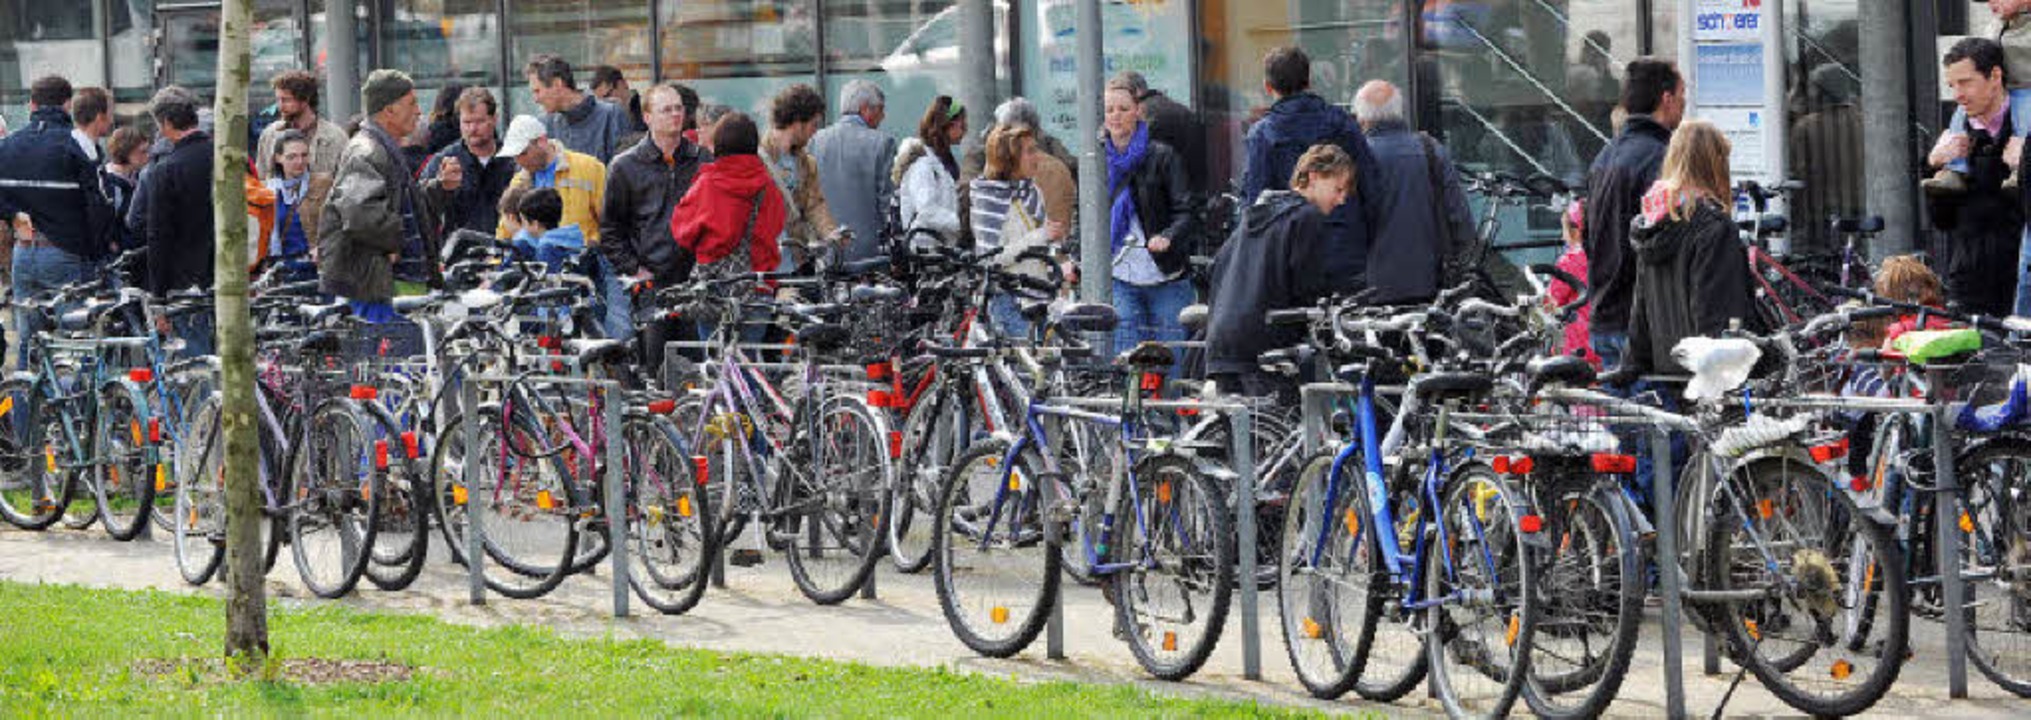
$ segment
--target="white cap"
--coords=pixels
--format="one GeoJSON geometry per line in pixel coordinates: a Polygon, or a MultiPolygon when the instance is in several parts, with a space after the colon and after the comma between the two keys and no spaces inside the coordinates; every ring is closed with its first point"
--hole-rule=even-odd
{"type": "Polygon", "coordinates": [[[518,115],[511,121],[499,151],[500,154],[509,157],[517,157],[527,150],[535,139],[547,137],[547,132],[542,123],[533,116],[525,115],[518,115]]]}

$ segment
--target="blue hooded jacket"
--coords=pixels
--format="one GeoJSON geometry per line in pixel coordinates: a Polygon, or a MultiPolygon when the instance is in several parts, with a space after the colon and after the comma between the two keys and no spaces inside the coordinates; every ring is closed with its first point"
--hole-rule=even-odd
{"type": "Polygon", "coordinates": [[[1310,92],[1301,92],[1280,99],[1246,133],[1246,163],[1242,180],[1242,207],[1250,206],[1265,190],[1286,190],[1298,159],[1313,145],[1327,141],[1340,145],[1354,161],[1357,169],[1356,196],[1328,216],[1326,227],[1331,239],[1323,254],[1323,267],[1334,291],[1347,291],[1360,287],[1364,278],[1371,230],[1376,215],[1375,194],[1365,189],[1380,187],[1383,181],[1362,131],[1351,114],[1310,92]]]}

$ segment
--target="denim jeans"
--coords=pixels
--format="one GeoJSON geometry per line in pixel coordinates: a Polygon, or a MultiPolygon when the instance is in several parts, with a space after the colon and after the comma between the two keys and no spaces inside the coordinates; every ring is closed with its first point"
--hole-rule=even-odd
{"type": "Polygon", "coordinates": [[[2020,255],[2017,270],[2018,277],[2017,290],[2013,315],[2031,317],[2031,225],[2027,227],[2020,241],[2020,255]]]}
{"type": "MultiPolygon", "coordinates": [[[[1637,466],[1634,478],[1637,501],[1648,510],[1654,507],[1652,490],[1656,474],[1650,436],[1641,430],[1625,427],[1616,429],[1615,434],[1624,451],[1637,457],[1637,466]]],[[[1628,337],[1625,333],[1598,332],[1590,334],[1590,341],[1596,353],[1601,357],[1604,368],[1611,370],[1621,365],[1628,351],[1628,337]]],[[[1679,405],[1672,388],[1664,387],[1645,381],[1637,381],[1628,388],[1607,388],[1608,392],[1625,397],[1643,396],[1654,392],[1662,409],[1671,412],[1679,412],[1679,405]]],[[[1670,447],[1674,468],[1681,468],[1689,455],[1686,439],[1682,433],[1672,433],[1670,447]]]]}
{"type": "MultiPolygon", "coordinates": [[[[13,258],[12,275],[12,287],[15,299],[25,299],[47,294],[67,284],[91,277],[98,270],[100,263],[52,246],[16,247],[13,258]]],[[[26,338],[43,329],[40,323],[35,323],[28,312],[16,311],[17,337],[26,338]]],[[[20,368],[29,368],[29,359],[25,353],[19,355],[20,368]]]]}
{"type": "Polygon", "coordinates": [[[604,309],[603,324],[607,338],[625,341],[633,338],[635,330],[632,314],[632,299],[627,293],[625,284],[604,255],[599,255],[598,262],[599,283],[604,309]]]}
{"type": "Polygon", "coordinates": [[[995,332],[1006,338],[1021,340],[1030,338],[1032,330],[1030,323],[1021,313],[1018,302],[1012,295],[998,294],[989,299],[987,311],[995,332]]]}
{"type": "Polygon", "coordinates": [[[184,348],[180,357],[197,357],[216,354],[216,335],[214,311],[208,309],[177,317],[172,323],[172,328],[178,338],[184,340],[184,348]]]}
{"type": "MultiPolygon", "coordinates": [[[[1113,284],[1113,304],[1120,321],[1114,336],[1114,353],[1117,357],[1145,341],[1176,343],[1186,339],[1186,334],[1178,319],[1179,312],[1196,301],[1196,293],[1188,279],[1180,279],[1150,286],[1135,285],[1116,280],[1113,284]]],[[[1181,375],[1183,352],[1179,350],[1170,373],[1174,378],[1181,375]]]]}

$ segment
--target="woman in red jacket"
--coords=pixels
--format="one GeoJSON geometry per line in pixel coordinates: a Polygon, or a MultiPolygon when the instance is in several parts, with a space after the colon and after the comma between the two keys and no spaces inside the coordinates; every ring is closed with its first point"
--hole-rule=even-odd
{"type": "Polygon", "coordinates": [[[673,213],[670,225],[673,239],[694,256],[693,279],[720,278],[750,272],[776,271],[780,261],[779,237],[788,216],[785,202],[758,153],[759,133],[753,120],[737,112],[721,121],[714,138],[717,159],[703,167],[673,213]]]}

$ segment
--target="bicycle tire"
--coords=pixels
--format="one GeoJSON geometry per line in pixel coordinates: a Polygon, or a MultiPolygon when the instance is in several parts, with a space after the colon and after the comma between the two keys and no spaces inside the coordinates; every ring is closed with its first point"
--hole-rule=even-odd
{"type": "Polygon", "coordinates": [[[1341,572],[1330,566],[1344,560],[1353,563],[1371,563],[1376,557],[1368,530],[1365,492],[1340,493],[1352,505],[1345,510],[1357,519],[1352,526],[1337,520],[1343,516],[1341,499],[1326,497],[1333,455],[1322,453],[1314,456],[1299,472],[1280,531],[1277,595],[1281,632],[1294,673],[1312,697],[1334,701],[1353,688],[1365,661],[1365,647],[1373,632],[1371,607],[1366,595],[1372,571],[1341,572]],[[1342,608],[1341,589],[1359,587],[1360,599],[1342,608]],[[1325,550],[1318,550],[1323,535],[1325,550]]]}
{"type": "Polygon", "coordinates": [[[695,481],[691,459],[681,451],[677,433],[667,419],[630,419],[623,427],[625,475],[629,480],[628,503],[629,580],[634,593],[647,605],[666,615],[686,613],[701,601],[718,553],[710,512],[695,481]]]}
{"type": "Polygon", "coordinates": [[[223,468],[224,438],[220,424],[222,399],[215,395],[208,398],[192,413],[191,432],[185,436],[184,458],[174,490],[171,533],[174,557],[180,574],[187,583],[197,586],[205,585],[217,571],[224,557],[226,521],[223,468]]]}
{"type": "Polygon", "coordinates": [[[867,582],[880,558],[886,553],[886,532],[881,526],[889,516],[894,476],[886,427],[867,407],[852,399],[834,398],[821,404],[816,433],[800,433],[802,453],[793,447],[788,456],[810,458],[806,485],[792,482],[794,489],[787,499],[789,506],[804,506],[804,511],[787,516],[795,523],[785,527],[786,555],[794,583],[807,598],[820,605],[833,605],[848,599],[867,582]],[[842,562],[829,562],[837,556],[842,562]]]}
{"type": "Polygon", "coordinates": [[[150,385],[155,391],[152,404],[160,406],[157,415],[165,418],[164,437],[157,450],[168,469],[166,483],[157,487],[153,516],[158,528],[168,534],[175,531],[175,486],[184,475],[185,447],[191,445],[191,423],[200,405],[217,390],[212,371],[207,367],[202,370],[186,370],[150,385]]]}
{"type": "Polygon", "coordinates": [[[1541,555],[1545,566],[1537,573],[1540,601],[1524,698],[1533,713],[1546,718],[1590,718],[1600,716],[1615,699],[1627,673],[1638,638],[1643,612],[1642,556],[1619,495],[1620,489],[1609,480],[1552,499],[1545,517],[1550,545],[1541,555]],[[1608,628],[1608,645],[1602,653],[1589,652],[1593,644],[1585,639],[1588,632],[1605,623],[1598,616],[1588,617],[1587,610],[1604,607],[1614,613],[1608,628]],[[1568,671],[1560,672],[1546,660],[1573,657],[1575,649],[1552,644],[1577,634],[1580,638],[1577,650],[1583,659],[1568,671]],[[1586,554],[1580,566],[1558,561],[1566,548],[1586,554]],[[1579,574],[1577,588],[1559,581],[1579,574]],[[1612,583],[1614,588],[1604,593],[1602,584],[1612,583]]]}
{"type": "Polygon", "coordinates": [[[293,557],[305,586],[321,598],[332,599],[348,595],[365,573],[378,524],[378,509],[383,493],[379,474],[373,471],[372,431],[362,413],[347,400],[329,400],[319,406],[306,420],[292,454],[286,520],[293,557]],[[327,530],[337,545],[335,552],[324,552],[322,533],[327,530]]]}
{"type": "MultiPolygon", "coordinates": [[[[1022,529],[1007,530],[1019,524],[1018,518],[1002,524],[1000,536],[991,527],[983,537],[979,520],[984,501],[992,523],[994,508],[989,496],[1000,496],[1011,481],[1018,486],[1008,494],[1035,494],[1043,463],[1033,446],[1014,458],[1015,467],[1004,474],[1002,468],[1010,449],[1007,442],[996,439],[974,444],[955,464],[946,481],[936,517],[936,548],[933,555],[933,578],[942,611],[956,637],[971,650],[986,657],[1007,658],[1022,651],[1037,638],[1058,599],[1061,556],[1041,527],[1029,538],[1022,529]],[[986,578],[991,562],[996,569],[1014,566],[1006,576],[1016,600],[1028,601],[1024,606],[998,598],[976,598],[973,590],[959,587],[962,578],[986,578]],[[1025,548],[1034,548],[1033,557],[1017,558],[1011,563],[999,563],[999,558],[1025,548]],[[977,545],[984,559],[955,558],[961,548],[977,545]],[[978,602],[986,617],[969,617],[978,602]],[[992,554],[990,549],[1012,551],[992,554]],[[1021,591],[1033,587],[1034,594],[1021,591]],[[988,632],[999,627],[1003,632],[988,632]]],[[[1033,512],[1039,509],[1033,498],[1003,496],[1001,505],[1018,514],[1026,508],[1033,512]]]]}
{"type": "Polygon", "coordinates": [[[2031,563],[2031,526],[2027,526],[2026,507],[2020,505],[2031,484],[2031,438],[2008,437],[1987,441],[1965,452],[1957,461],[1956,476],[1969,496],[1962,510],[1973,529],[1964,536],[1962,574],[1988,576],[1967,584],[1967,656],[1979,672],[2004,689],[2021,697],[2031,697],[2031,581],[2008,578],[1999,567],[2021,568],[2031,563]],[[2004,617],[1991,621],[1983,611],[2000,608],[2004,617]]]}
{"type": "Polygon", "coordinates": [[[408,588],[420,575],[430,547],[433,493],[423,479],[421,461],[410,456],[408,445],[423,442],[422,438],[401,428],[390,414],[375,401],[366,408],[376,429],[376,443],[386,443],[388,462],[382,479],[383,495],[379,510],[378,528],[366,572],[367,579],[381,591],[398,591],[408,588]]]}
{"type": "Polygon", "coordinates": [[[1457,469],[1444,485],[1436,533],[1424,547],[1425,598],[1450,598],[1458,594],[1486,595],[1494,627],[1464,614],[1456,615],[1453,609],[1481,603],[1437,602],[1426,609],[1427,652],[1430,658],[1428,679],[1449,716],[1505,717],[1526,683],[1533,634],[1537,620],[1533,552],[1518,521],[1529,509],[1523,497],[1486,466],[1475,464],[1457,469]],[[1475,553],[1458,553],[1470,544],[1475,553]],[[1479,581],[1467,576],[1477,573],[1484,575],[1479,581]]]}
{"type": "Polygon", "coordinates": [[[156,491],[159,464],[153,461],[147,427],[151,418],[150,410],[139,388],[122,381],[110,381],[100,387],[92,437],[94,464],[92,485],[102,528],[111,539],[124,542],[134,540],[149,522],[156,491]]]}
{"type": "Polygon", "coordinates": [[[888,542],[893,564],[900,573],[913,574],[922,572],[932,562],[934,514],[942,491],[941,484],[955,458],[963,452],[969,438],[963,437],[968,428],[963,401],[948,391],[946,381],[938,380],[906,414],[902,428],[903,442],[888,531],[888,542]]]}
{"type": "Polygon", "coordinates": [[[55,418],[43,417],[47,411],[37,385],[29,380],[16,378],[0,382],[0,516],[19,529],[34,531],[47,529],[62,519],[77,486],[67,480],[69,473],[52,472],[53,461],[45,453],[55,418]]]}
{"type": "Polygon", "coordinates": [[[1110,577],[1117,624],[1139,664],[1151,675],[1167,681],[1184,681],[1203,666],[1221,637],[1234,590],[1236,544],[1227,495],[1191,461],[1179,455],[1159,455],[1138,463],[1129,492],[1122,492],[1109,545],[1114,563],[1131,564],[1110,577]],[[1198,613],[1190,589],[1200,589],[1211,595],[1204,602],[1204,627],[1189,642],[1180,639],[1198,613]],[[1176,586],[1182,610],[1176,613],[1152,600],[1151,584],[1176,586]],[[1155,584],[1143,574],[1153,566],[1174,571],[1157,575],[1155,584]]]}

